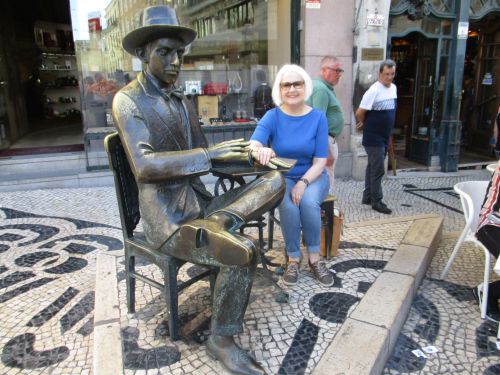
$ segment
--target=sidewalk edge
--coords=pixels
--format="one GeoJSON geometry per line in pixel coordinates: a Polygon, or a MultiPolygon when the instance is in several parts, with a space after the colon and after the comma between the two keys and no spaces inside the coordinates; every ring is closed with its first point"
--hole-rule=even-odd
{"type": "Polygon", "coordinates": [[[116,375],[123,374],[123,364],[119,309],[118,291],[116,265],[116,257],[108,254],[98,254],[96,261],[95,307],[94,312],[94,323],[93,374],[106,375],[116,375]]]}
{"type": "MultiPolygon", "coordinates": [[[[337,334],[327,349],[312,373],[314,375],[372,375],[381,374],[387,361],[391,354],[400,331],[405,322],[418,288],[428,268],[442,237],[443,218],[436,215],[418,215],[413,222],[391,260],[382,273],[372,285],[360,303],[351,313],[342,328],[337,334]],[[431,238],[427,237],[426,245],[422,247],[415,232],[423,232],[427,236],[431,234],[431,238]],[[365,335],[374,336],[374,340],[367,340],[365,335]],[[356,350],[346,350],[352,346],[354,342],[356,350]],[[394,279],[400,280],[399,285],[394,285],[394,279]],[[409,251],[413,252],[412,257],[407,256],[409,251]],[[405,261],[401,262],[402,257],[405,261]]],[[[407,221],[407,217],[402,220],[407,221]]]]}

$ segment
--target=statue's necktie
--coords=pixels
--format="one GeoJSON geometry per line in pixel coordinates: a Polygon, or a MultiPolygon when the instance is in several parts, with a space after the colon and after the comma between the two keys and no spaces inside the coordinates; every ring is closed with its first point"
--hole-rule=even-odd
{"type": "Polygon", "coordinates": [[[176,88],[174,89],[161,89],[162,96],[166,99],[168,100],[172,97],[170,96],[174,96],[180,100],[182,100],[183,96],[183,92],[180,88],[176,88]]]}
{"type": "Polygon", "coordinates": [[[184,95],[183,96],[183,92],[179,87],[174,89],[161,89],[162,97],[166,100],[171,101],[172,96],[178,99],[178,101],[174,100],[172,102],[177,109],[179,113],[184,130],[188,147],[188,149],[192,149],[192,141],[191,128],[188,116],[182,100],[184,95]]]}

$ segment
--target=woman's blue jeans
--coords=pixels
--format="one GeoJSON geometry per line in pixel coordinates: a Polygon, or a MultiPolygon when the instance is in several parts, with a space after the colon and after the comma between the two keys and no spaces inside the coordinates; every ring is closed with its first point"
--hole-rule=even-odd
{"type": "Polygon", "coordinates": [[[293,203],[291,197],[291,191],[297,181],[286,177],[286,191],[283,199],[279,207],[281,230],[284,238],[287,255],[292,258],[299,258],[301,254],[300,250],[301,232],[301,228],[304,236],[304,241],[309,254],[314,253],[319,253],[320,247],[321,221],[320,207],[323,200],[327,197],[329,188],[329,178],[326,172],[324,172],[306,188],[303,196],[298,207],[293,203]]]}

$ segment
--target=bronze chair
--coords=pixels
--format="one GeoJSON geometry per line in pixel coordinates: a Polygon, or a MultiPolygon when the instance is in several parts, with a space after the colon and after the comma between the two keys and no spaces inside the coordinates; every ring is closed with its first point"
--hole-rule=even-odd
{"type": "Polygon", "coordinates": [[[150,247],[142,233],[135,231],[140,219],[138,192],[137,185],[120,140],[119,136],[116,132],[107,136],[104,141],[105,147],[108,154],[110,168],[113,172],[124,241],[127,295],[127,305],[129,313],[135,313],[135,291],[136,279],[148,284],[160,290],[165,295],[169,316],[169,327],[170,337],[173,341],[178,339],[179,326],[178,317],[178,296],[179,292],[205,277],[210,276],[211,288],[214,284],[217,270],[210,269],[182,283],[178,283],[177,277],[180,267],[186,262],[171,256],[165,255],[150,247]],[[135,262],[136,257],[143,258],[159,267],[163,273],[164,283],[162,284],[136,271],[135,262]]]}

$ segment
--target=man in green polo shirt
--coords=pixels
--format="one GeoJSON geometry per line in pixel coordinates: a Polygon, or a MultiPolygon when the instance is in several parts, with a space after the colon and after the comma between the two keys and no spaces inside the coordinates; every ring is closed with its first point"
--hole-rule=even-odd
{"type": "Polygon", "coordinates": [[[330,194],[333,194],[334,174],[335,163],[338,158],[338,147],[336,139],[341,133],[344,126],[344,118],[342,109],[334,91],[334,87],[339,81],[344,70],[342,68],[341,63],[335,56],[326,56],[321,60],[319,77],[313,79],[313,92],[307,102],[308,105],[321,110],[325,112],[328,122],[329,144],[329,153],[333,157],[333,161],[327,163],[326,171],[328,172],[330,179],[330,194]]]}

